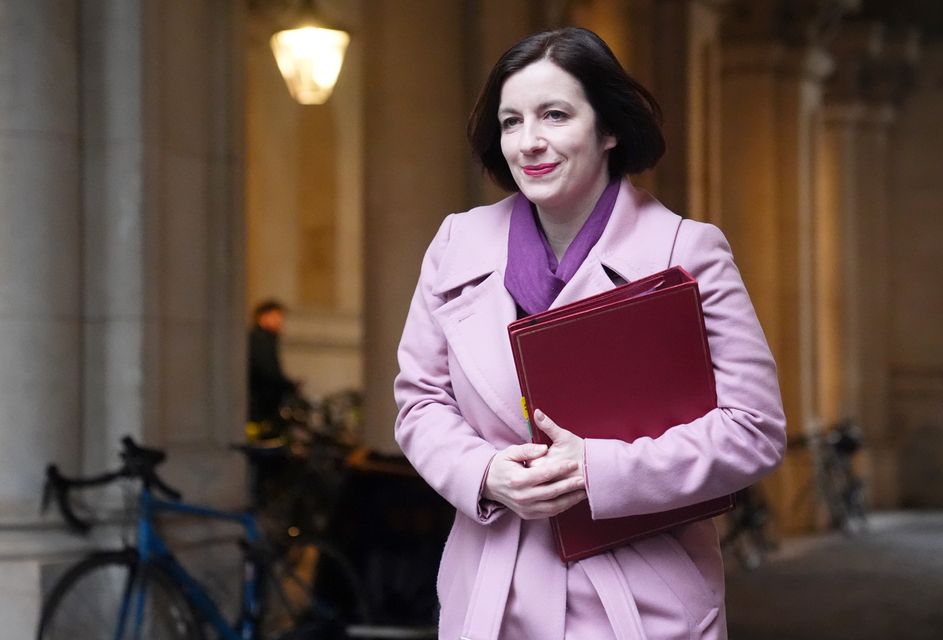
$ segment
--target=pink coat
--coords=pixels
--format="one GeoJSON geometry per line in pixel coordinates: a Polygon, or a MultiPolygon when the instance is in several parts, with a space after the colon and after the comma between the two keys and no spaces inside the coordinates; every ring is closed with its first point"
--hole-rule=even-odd
{"type": "MultiPolygon", "coordinates": [[[[523,521],[504,507],[485,512],[479,507],[480,491],[489,462],[498,449],[528,441],[506,327],[516,317],[515,304],[503,285],[512,198],[446,218],[426,253],[399,349],[400,373],[395,382],[397,442],[419,473],[458,510],[442,558],[437,586],[441,604],[440,637],[452,640],[510,637],[504,613],[528,617],[540,640],[563,639],[567,613],[567,566],[561,563],[549,541],[547,520],[523,521]]],[[[586,440],[585,450],[588,499],[595,519],[664,510],[731,493],[757,481],[780,463],[785,443],[785,424],[775,365],[725,238],[715,226],[682,219],[624,180],[607,229],[553,305],[558,306],[613,287],[609,270],[628,282],[678,263],[698,279],[715,370],[718,408],[691,423],[670,428],[661,438],[634,441],[586,440]]],[[[726,638],[723,567],[716,530],[708,519],[578,562],[606,610],[597,637],[636,638],[726,638]]]]}

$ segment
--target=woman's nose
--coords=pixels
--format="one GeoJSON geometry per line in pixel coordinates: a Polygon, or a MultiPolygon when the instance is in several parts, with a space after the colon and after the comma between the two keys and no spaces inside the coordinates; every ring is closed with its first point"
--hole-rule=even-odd
{"type": "Polygon", "coordinates": [[[522,128],[520,140],[520,148],[523,153],[533,153],[541,151],[546,147],[546,141],[542,136],[539,127],[533,123],[525,123],[522,128]]]}

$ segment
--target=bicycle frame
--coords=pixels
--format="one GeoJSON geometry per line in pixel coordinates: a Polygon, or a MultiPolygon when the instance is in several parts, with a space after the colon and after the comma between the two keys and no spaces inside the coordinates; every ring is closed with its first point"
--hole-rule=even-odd
{"type": "MultiPolygon", "coordinates": [[[[241,613],[234,626],[230,626],[215,603],[200,583],[189,574],[176,558],[161,536],[153,521],[155,514],[166,512],[193,515],[202,518],[232,522],[241,525],[245,531],[246,541],[250,546],[261,538],[254,515],[248,512],[222,511],[198,505],[169,501],[156,497],[146,485],[141,491],[139,502],[137,548],[139,556],[139,570],[150,564],[158,566],[165,571],[181,586],[202,619],[209,623],[222,640],[256,640],[261,603],[261,589],[262,573],[248,557],[243,575],[241,613]]],[[[116,632],[119,638],[126,625],[130,607],[133,611],[134,637],[137,638],[143,622],[145,599],[144,589],[140,589],[135,593],[127,592],[116,632]]]]}

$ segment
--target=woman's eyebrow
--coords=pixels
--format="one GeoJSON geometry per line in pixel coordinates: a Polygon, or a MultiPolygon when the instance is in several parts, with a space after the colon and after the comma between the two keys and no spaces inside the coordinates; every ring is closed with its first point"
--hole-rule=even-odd
{"type": "Polygon", "coordinates": [[[569,109],[572,109],[572,105],[564,99],[552,99],[539,104],[537,108],[540,111],[546,110],[555,107],[561,107],[569,109]]]}
{"type": "MultiPolygon", "coordinates": [[[[536,106],[536,111],[542,111],[556,107],[562,107],[568,109],[572,109],[572,105],[567,101],[563,99],[553,99],[542,102],[536,106]]],[[[498,110],[498,115],[500,116],[506,114],[515,114],[519,112],[519,110],[508,106],[501,106],[498,110]]]]}

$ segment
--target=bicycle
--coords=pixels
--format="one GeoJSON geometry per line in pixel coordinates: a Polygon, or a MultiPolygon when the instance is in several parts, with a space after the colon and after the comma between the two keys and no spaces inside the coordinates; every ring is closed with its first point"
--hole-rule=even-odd
{"type": "Polygon", "coordinates": [[[721,541],[721,549],[730,549],[743,569],[750,571],[757,569],[763,562],[768,553],[776,549],[777,545],[769,531],[770,514],[757,486],[750,486],[736,493],[735,507],[726,516],[728,527],[721,541]]]}
{"type": "Polygon", "coordinates": [[[798,438],[788,444],[792,447],[805,447],[809,449],[814,470],[815,487],[827,510],[831,526],[853,536],[867,530],[867,503],[864,483],[854,470],[853,461],[854,454],[863,446],[863,435],[860,426],[850,418],[844,418],[826,430],[818,429],[812,434],[798,438]]]}
{"type": "Polygon", "coordinates": [[[324,541],[309,537],[273,541],[263,534],[252,511],[225,511],[183,502],[180,493],[166,484],[157,474],[156,468],[166,457],[162,451],[137,445],[130,437],[123,438],[120,469],[89,478],[65,478],[53,464],[48,467],[43,503],[45,509],[54,498],[65,521],[74,531],[87,532],[91,525],[75,513],[69,496],[71,490],[103,486],[124,478],[138,481],[136,542],[117,550],[93,552],[66,571],[42,603],[37,640],[82,639],[205,640],[207,628],[222,640],[299,640],[309,638],[379,637],[381,631],[368,626],[370,615],[357,576],[343,555],[324,541]],[[240,611],[235,622],[228,622],[206,588],[180,563],[160,532],[155,518],[161,513],[175,513],[238,524],[244,532],[240,611]],[[313,553],[319,565],[332,564],[335,582],[344,582],[345,597],[356,603],[352,609],[340,612],[329,598],[322,598],[314,587],[309,570],[313,553]]]}
{"type": "MultiPolygon", "coordinates": [[[[383,628],[385,638],[435,638],[438,604],[435,585],[440,553],[452,523],[454,511],[440,496],[430,489],[401,455],[387,456],[358,445],[349,421],[356,418],[357,397],[345,391],[314,405],[297,404],[283,413],[280,428],[270,430],[271,437],[236,447],[248,457],[254,503],[261,507],[257,513],[263,529],[307,534],[330,541],[350,561],[366,590],[362,595],[368,604],[374,629],[383,628]]],[[[320,573],[316,582],[331,581],[330,571],[320,573]]]]}

